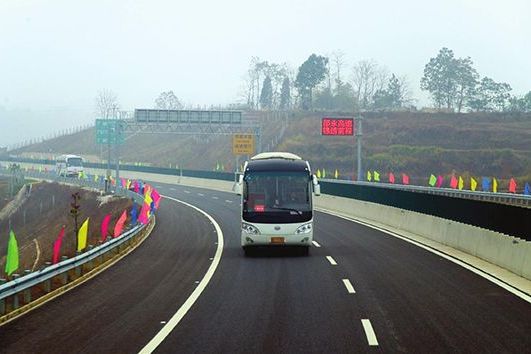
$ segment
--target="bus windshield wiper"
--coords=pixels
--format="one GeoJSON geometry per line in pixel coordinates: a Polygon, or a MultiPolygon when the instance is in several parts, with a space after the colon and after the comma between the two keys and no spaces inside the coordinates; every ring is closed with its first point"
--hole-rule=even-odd
{"type": "Polygon", "coordinates": [[[271,206],[272,210],[273,209],[283,210],[296,212],[300,215],[302,215],[302,211],[295,209],[291,208],[281,207],[271,206]]]}

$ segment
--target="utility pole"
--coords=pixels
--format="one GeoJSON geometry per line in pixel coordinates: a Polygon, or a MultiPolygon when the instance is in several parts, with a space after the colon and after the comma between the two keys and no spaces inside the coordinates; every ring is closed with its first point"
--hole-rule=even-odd
{"type": "Polygon", "coordinates": [[[81,198],[79,192],[72,193],[72,197],[71,208],[70,213],[74,220],[74,234],[76,247],[76,251],[77,253],[78,245],[78,218],[80,211],[80,206],[79,202],[81,198]]]}
{"type": "Polygon", "coordinates": [[[363,117],[359,114],[357,119],[356,117],[357,123],[356,131],[357,145],[357,181],[361,181],[362,179],[362,162],[361,158],[362,138],[363,134],[362,133],[362,125],[363,117]]]}

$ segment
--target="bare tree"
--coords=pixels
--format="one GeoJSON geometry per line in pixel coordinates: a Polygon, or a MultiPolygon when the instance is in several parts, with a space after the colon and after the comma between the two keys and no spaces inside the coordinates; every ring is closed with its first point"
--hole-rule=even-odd
{"type": "Polygon", "coordinates": [[[340,91],[343,84],[342,76],[341,76],[345,63],[345,54],[342,50],[338,50],[334,52],[333,52],[331,56],[331,61],[333,65],[333,76],[335,77],[335,81],[336,93],[340,91]]]}
{"type": "Polygon", "coordinates": [[[360,109],[368,109],[373,100],[373,97],[376,92],[385,88],[389,75],[387,69],[379,65],[373,60],[362,60],[355,64],[353,68],[353,86],[355,94],[355,99],[357,104],[360,109]]]}
{"type": "Polygon", "coordinates": [[[104,89],[99,91],[95,101],[96,108],[96,112],[99,117],[103,119],[107,119],[115,117],[119,108],[117,96],[112,90],[104,89]]]}

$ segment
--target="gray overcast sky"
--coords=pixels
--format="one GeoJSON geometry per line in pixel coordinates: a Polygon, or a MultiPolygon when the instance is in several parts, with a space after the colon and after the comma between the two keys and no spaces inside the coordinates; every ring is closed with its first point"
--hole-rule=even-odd
{"type": "Polygon", "coordinates": [[[371,58],[384,65],[391,71],[408,77],[414,94],[423,103],[427,103],[425,94],[420,92],[419,81],[425,64],[443,45],[453,50],[458,57],[471,56],[479,74],[511,84],[515,95],[531,90],[531,2],[527,0],[457,0],[437,1],[417,0],[343,1],[235,0],[213,1],[144,1],[0,0],[0,118],[3,127],[0,131],[0,146],[93,121],[94,99],[99,89],[106,88],[115,91],[123,108],[152,107],[155,98],[162,91],[172,89],[185,103],[202,104],[225,104],[238,100],[243,76],[253,55],[274,62],[286,62],[295,70],[311,53],[326,54],[339,49],[345,52],[350,66],[357,60],[371,58]],[[15,116],[17,122],[3,123],[15,116]]]}

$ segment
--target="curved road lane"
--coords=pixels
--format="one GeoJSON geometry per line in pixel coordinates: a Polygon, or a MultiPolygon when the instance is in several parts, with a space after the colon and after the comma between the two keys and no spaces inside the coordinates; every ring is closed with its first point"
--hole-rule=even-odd
{"type": "Polygon", "coordinates": [[[197,281],[201,279],[209,266],[216,249],[215,243],[217,239],[213,225],[200,213],[179,203],[163,200],[157,216],[157,224],[151,235],[135,250],[113,266],[91,280],[22,317],[0,327],[0,352],[5,353],[137,353],[162,327],[161,321],[167,321],[193,291],[197,281]]]}

